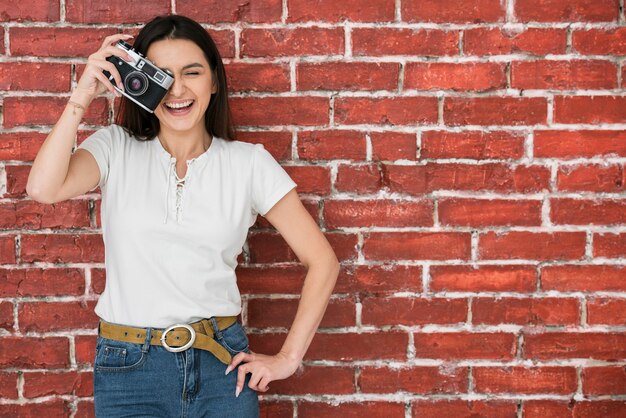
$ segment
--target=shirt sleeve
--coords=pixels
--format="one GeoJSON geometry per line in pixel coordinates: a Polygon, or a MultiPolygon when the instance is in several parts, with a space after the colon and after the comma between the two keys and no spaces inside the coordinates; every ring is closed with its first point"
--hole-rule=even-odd
{"type": "Polygon", "coordinates": [[[85,149],[93,155],[99,168],[100,174],[100,180],[98,184],[100,188],[104,187],[107,181],[113,153],[113,144],[112,131],[110,127],[105,127],[96,131],[83,141],[76,149],[85,149]]]}
{"type": "Polygon", "coordinates": [[[252,207],[253,211],[263,216],[286,194],[297,185],[283,168],[276,160],[271,153],[266,150],[262,144],[254,144],[254,154],[252,166],[252,207]]]}

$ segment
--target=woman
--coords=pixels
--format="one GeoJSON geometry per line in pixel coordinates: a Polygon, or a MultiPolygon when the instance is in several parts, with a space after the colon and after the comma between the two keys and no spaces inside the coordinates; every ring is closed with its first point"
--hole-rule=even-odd
{"type": "Polygon", "coordinates": [[[262,145],[235,141],[229,115],[227,84],[221,57],[210,36],[197,22],[179,15],[159,16],[143,27],[132,47],[157,66],[170,72],[175,81],[153,114],[124,97],[116,123],[94,132],[71,154],[80,119],[93,99],[108,90],[117,93],[102,71],[112,74],[118,87],[123,88],[123,81],[115,66],[105,58],[113,54],[128,61],[133,58],[114,45],[119,40],[130,40],[130,35],[118,34],[107,37],[98,51],[92,54],[66,108],[39,151],[29,175],[27,193],[41,203],[54,203],[82,195],[100,185],[102,193],[101,221],[105,247],[106,287],[94,311],[100,317],[94,364],[94,402],[97,416],[207,416],[251,417],[259,415],[257,392],[266,392],[271,381],[290,377],[300,366],[326,308],[339,271],[337,258],[314,220],[300,202],[292,179],[262,145]],[[248,231],[261,213],[278,231],[308,270],[295,319],[280,352],[272,355],[251,352],[246,334],[236,319],[242,308],[234,271],[248,231]]]}

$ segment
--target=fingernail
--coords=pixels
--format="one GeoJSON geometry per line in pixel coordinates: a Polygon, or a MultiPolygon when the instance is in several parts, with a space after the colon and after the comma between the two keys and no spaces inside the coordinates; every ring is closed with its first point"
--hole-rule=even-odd
{"type": "Polygon", "coordinates": [[[241,390],[238,386],[236,389],[236,397],[238,397],[241,391],[241,390]]]}
{"type": "Polygon", "coordinates": [[[225,371],[225,375],[226,375],[232,370],[231,367],[232,366],[228,366],[225,371]]]}

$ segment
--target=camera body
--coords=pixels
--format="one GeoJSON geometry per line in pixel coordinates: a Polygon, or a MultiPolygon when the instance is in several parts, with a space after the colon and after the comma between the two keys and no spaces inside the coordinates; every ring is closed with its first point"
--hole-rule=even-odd
{"type": "Polygon", "coordinates": [[[125,91],[120,90],[116,85],[115,79],[110,72],[103,70],[104,75],[112,82],[115,89],[129,99],[147,111],[153,113],[173,83],[174,79],[172,75],[169,71],[161,69],[145,58],[142,54],[135,51],[131,45],[120,39],[115,46],[130,54],[132,62],[127,61],[114,55],[107,57],[106,60],[114,64],[120,74],[125,91]]]}

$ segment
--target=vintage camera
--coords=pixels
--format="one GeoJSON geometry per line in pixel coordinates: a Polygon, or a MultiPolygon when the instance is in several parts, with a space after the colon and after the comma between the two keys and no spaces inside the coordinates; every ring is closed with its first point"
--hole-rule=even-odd
{"type": "Polygon", "coordinates": [[[106,60],[114,64],[119,72],[124,86],[124,91],[120,90],[116,85],[115,79],[109,71],[102,70],[106,77],[110,80],[117,91],[147,111],[153,113],[171,86],[174,80],[173,76],[168,70],[164,70],[157,67],[140,53],[135,51],[131,45],[120,39],[115,46],[126,51],[132,57],[132,63],[114,55],[107,57],[106,60]]]}

